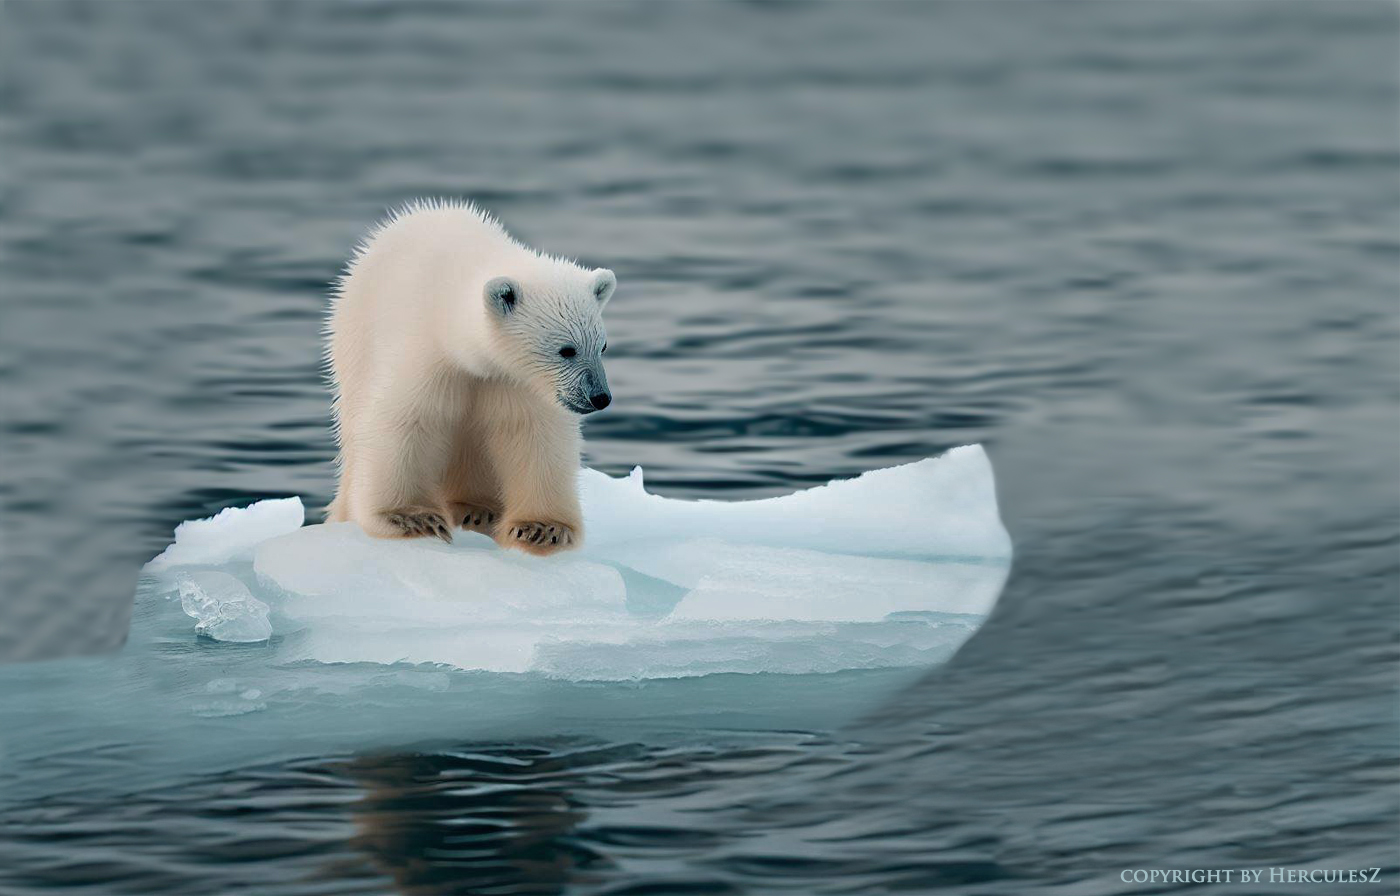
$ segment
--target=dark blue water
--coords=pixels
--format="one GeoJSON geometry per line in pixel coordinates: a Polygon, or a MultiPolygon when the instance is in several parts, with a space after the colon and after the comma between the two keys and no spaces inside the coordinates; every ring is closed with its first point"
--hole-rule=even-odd
{"type": "MultiPolygon", "coordinates": [[[[175,522],[261,497],[293,493],[324,502],[332,486],[328,404],[317,366],[325,290],[360,233],[389,206],[418,195],[469,196],[493,209],[528,242],[617,270],[621,285],[608,313],[615,406],[587,423],[588,463],[614,474],[643,463],[651,488],[677,497],[772,495],[979,441],[989,448],[1018,557],[998,612],[953,662],[849,730],[695,734],[663,742],[567,738],[313,757],[108,796],[0,802],[0,891],[91,893],[1128,893],[1186,888],[1121,882],[1124,868],[1383,868],[1377,885],[1193,885],[1201,893],[1393,893],[1400,879],[1397,678],[1400,570],[1400,186],[1396,7],[1381,3],[439,4],[12,2],[0,9],[0,485],[4,653],[20,658],[110,649],[122,642],[137,566],[164,545],[175,522]]],[[[73,753],[75,768],[125,774],[120,746],[73,753]]]]}

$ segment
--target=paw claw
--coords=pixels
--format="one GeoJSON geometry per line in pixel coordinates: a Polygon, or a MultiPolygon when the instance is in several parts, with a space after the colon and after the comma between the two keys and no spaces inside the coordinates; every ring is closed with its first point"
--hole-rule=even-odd
{"type": "Polygon", "coordinates": [[[456,520],[461,528],[477,530],[489,535],[492,527],[498,518],[498,513],[485,505],[472,502],[458,502],[451,505],[456,520]]]}
{"type": "Polygon", "coordinates": [[[444,518],[437,511],[409,508],[385,513],[382,518],[401,537],[409,538],[424,537],[436,537],[447,543],[452,541],[451,533],[444,518]]]}
{"type": "Polygon", "coordinates": [[[569,526],[540,522],[511,523],[503,534],[496,537],[503,546],[520,548],[528,553],[546,555],[572,547],[577,539],[574,532],[569,526]]]}

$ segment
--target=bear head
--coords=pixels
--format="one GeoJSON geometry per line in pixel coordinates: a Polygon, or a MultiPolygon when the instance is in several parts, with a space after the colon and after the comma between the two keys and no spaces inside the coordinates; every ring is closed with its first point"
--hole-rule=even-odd
{"type": "Polygon", "coordinates": [[[570,264],[551,265],[543,275],[495,276],[485,283],[482,297],[495,330],[495,346],[502,369],[544,398],[580,415],[602,410],[612,402],[602,358],[608,344],[601,313],[616,288],[616,276],[608,269],[586,270],[570,264]]]}

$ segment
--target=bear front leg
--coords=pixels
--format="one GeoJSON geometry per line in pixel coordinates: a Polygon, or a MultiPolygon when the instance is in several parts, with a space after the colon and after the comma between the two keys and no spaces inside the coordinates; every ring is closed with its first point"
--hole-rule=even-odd
{"type": "Polygon", "coordinates": [[[496,474],[500,480],[504,506],[502,519],[495,527],[493,537],[500,545],[539,555],[548,555],[577,546],[582,541],[582,518],[577,491],[580,445],[577,422],[561,409],[547,408],[519,415],[497,427],[489,439],[496,474]]]}

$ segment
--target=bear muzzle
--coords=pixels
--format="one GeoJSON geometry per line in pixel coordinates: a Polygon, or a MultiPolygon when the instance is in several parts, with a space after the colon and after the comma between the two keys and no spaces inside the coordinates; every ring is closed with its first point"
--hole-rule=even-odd
{"type": "Polygon", "coordinates": [[[612,398],[605,375],[599,367],[586,372],[574,388],[559,396],[561,404],[580,415],[587,415],[606,408],[611,404],[612,398]]]}
{"type": "Polygon", "coordinates": [[[560,402],[568,409],[580,415],[587,415],[608,407],[611,403],[611,395],[607,392],[599,392],[590,395],[586,403],[561,398],[560,402]]]}

